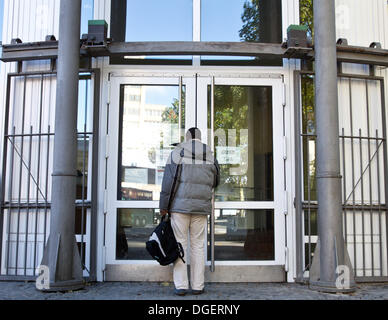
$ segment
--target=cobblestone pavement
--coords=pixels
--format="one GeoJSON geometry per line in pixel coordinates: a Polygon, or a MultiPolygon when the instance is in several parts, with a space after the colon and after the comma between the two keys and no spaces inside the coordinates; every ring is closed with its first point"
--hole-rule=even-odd
{"type": "Polygon", "coordinates": [[[63,293],[43,293],[37,290],[34,282],[0,282],[0,300],[171,300],[175,299],[190,300],[388,300],[388,283],[372,284],[358,284],[356,292],[351,294],[334,294],[320,293],[309,289],[307,285],[287,283],[280,284],[272,283],[211,283],[206,285],[204,294],[197,296],[189,294],[184,297],[178,297],[173,294],[174,287],[172,283],[150,283],[128,282],[119,282],[87,283],[84,289],[76,291],[63,293]]]}

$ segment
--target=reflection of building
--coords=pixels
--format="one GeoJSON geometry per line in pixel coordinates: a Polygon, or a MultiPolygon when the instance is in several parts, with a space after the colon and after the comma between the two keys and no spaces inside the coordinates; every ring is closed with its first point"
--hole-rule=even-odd
{"type": "Polygon", "coordinates": [[[163,90],[163,87],[131,85],[126,85],[123,89],[122,133],[122,156],[121,160],[122,166],[122,192],[127,194],[122,196],[122,199],[131,200],[149,200],[158,199],[163,173],[163,167],[167,159],[164,151],[170,152],[170,149],[162,149],[163,143],[171,134],[171,124],[163,121],[162,115],[169,107],[168,105],[147,103],[151,96],[158,90],[163,90]],[[137,192],[132,192],[132,196],[126,197],[129,189],[139,189],[144,190],[147,195],[151,193],[151,198],[142,196],[136,198],[137,192]]]}

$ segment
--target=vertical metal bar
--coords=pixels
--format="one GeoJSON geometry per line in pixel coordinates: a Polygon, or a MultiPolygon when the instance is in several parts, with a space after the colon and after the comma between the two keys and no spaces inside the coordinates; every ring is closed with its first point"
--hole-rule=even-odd
{"type": "Polygon", "coordinates": [[[197,107],[198,99],[198,75],[196,72],[195,77],[195,127],[199,126],[198,125],[198,105],[197,107]]]}
{"type": "Polygon", "coordinates": [[[294,93],[295,103],[294,107],[295,121],[295,131],[294,135],[295,141],[295,207],[296,215],[295,220],[296,254],[296,278],[298,282],[303,281],[304,265],[304,233],[302,215],[302,178],[303,170],[301,169],[302,165],[302,153],[301,140],[303,139],[301,136],[301,104],[300,100],[301,94],[300,90],[301,82],[301,77],[299,71],[294,71],[294,93]]]}
{"type": "Polygon", "coordinates": [[[39,199],[39,194],[40,172],[40,165],[41,141],[42,125],[42,121],[43,99],[43,89],[44,77],[42,73],[41,77],[40,88],[40,101],[39,116],[38,135],[39,133],[38,140],[38,148],[37,171],[37,182],[36,199],[35,222],[35,226],[34,231],[35,229],[34,242],[34,256],[33,269],[34,267],[33,273],[34,277],[36,274],[36,270],[37,264],[36,266],[37,245],[38,223],[38,219],[39,211],[38,207],[39,199]]]}
{"type": "MultiPolygon", "coordinates": [[[[346,164],[345,149],[345,132],[343,127],[342,130],[342,154],[343,174],[343,199],[346,203],[347,196],[346,198],[346,167],[345,162],[346,164]]],[[[344,235],[345,245],[347,245],[347,212],[345,208],[344,208],[343,212],[344,218],[344,235]]]]}
{"type": "Polygon", "coordinates": [[[32,142],[33,126],[30,126],[29,148],[28,163],[28,169],[27,190],[27,201],[26,216],[25,237],[24,258],[24,274],[26,277],[27,271],[27,257],[28,237],[28,229],[30,206],[30,187],[31,167],[31,162],[32,146],[32,142]]]}
{"type": "MultiPolygon", "coordinates": [[[[211,224],[211,272],[215,272],[215,217],[215,189],[212,195],[212,203],[211,224]]],[[[214,141],[214,93],[215,79],[216,78],[212,77],[211,82],[211,146],[213,153],[215,152],[214,141]]]]}
{"type": "Polygon", "coordinates": [[[372,206],[373,202],[372,191],[372,179],[371,170],[372,172],[371,161],[372,161],[370,147],[370,126],[369,105],[369,97],[368,80],[365,80],[366,92],[366,101],[367,123],[367,134],[368,140],[367,138],[368,146],[368,154],[369,170],[368,168],[369,174],[369,189],[370,221],[370,226],[371,248],[371,260],[372,272],[372,276],[374,276],[374,254],[373,233],[373,210],[372,206]]]}
{"type": "Polygon", "coordinates": [[[211,222],[211,262],[210,271],[213,272],[215,271],[215,228],[215,196],[213,191],[212,198],[212,203],[211,222]]]}
{"type": "Polygon", "coordinates": [[[383,248],[382,239],[382,231],[381,210],[381,199],[380,178],[380,161],[379,156],[380,158],[379,152],[378,129],[376,129],[376,144],[377,162],[376,166],[377,174],[377,180],[378,200],[378,207],[379,227],[379,252],[380,272],[380,276],[383,276],[383,259],[382,246],[383,248]]]}
{"type": "Polygon", "coordinates": [[[21,201],[21,197],[23,169],[23,163],[24,141],[24,133],[25,111],[25,106],[26,88],[27,76],[24,76],[24,85],[23,96],[22,117],[22,121],[21,142],[20,160],[19,173],[19,178],[18,205],[17,223],[16,252],[16,260],[15,265],[16,269],[15,271],[15,275],[17,275],[18,271],[18,265],[19,243],[19,235],[20,221],[21,201]]]}
{"type": "MultiPolygon", "coordinates": [[[[96,275],[97,269],[96,265],[97,255],[97,212],[98,214],[97,205],[97,198],[98,193],[99,177],[98,173],[99,159],[98,160],[99,150],[98,146],[99,142],[99,110],[100,104],[99,100],[100,88],[100,73],[98,69],[94,70],[93,87],[93,110],[92,108],[93,116],[93,127],[92,164],[92,174],[89,180],[92,189],[91,198],[92,206],[91,210],[90,235],[90,275],[91,281],[96,280],[96,275]]],[[[105,221],[105,214],[104,219],[105,221]]],[[[105,234],[105,227],[104,232],[105,234]]]]}
{"type": "Polygon", "coordinates": [[[310,138],[311,137],[307,136],[306,150],[307,160],[307,171],[308,175],[307,180],[307,189],[308,215],[308,226],[307,224],[308,230],[308,267],[310,271],[311,265],[311,196],[310,187],[311,189],[310,180],[310,176],[311,178],[310,171],[310,159],[309,146],[310,138]]]}
{"type": "MultiPolygon", "coordinates": [[[[1,213],[0,218],[0,275],[1,271],[3,252],[3,238],[4,230],[5,196],[7,172],[8,150],[9,146],[8,139],[7,134],[8,136],[9,124],[9,119],[10,99],[11,77],[9,74],[7,77],[6,98],[6,102],[4,116],[3,146],[2,167],[1,195],[0,193],[1,198],[0,205],[1,205],[0,212],[1,213]]],[[[12,178],[9,178],[10,182],[12,181],[12,178]]],[[[9,217],[11,212],[8,212],[9,217]]],[[[9,241],[6,245],[9,246],[9,241]]],[[[11,201],[11,198],[8,199],[11,201]]]]}
{"type": "Polygon", "coordinates": [[[12,148],[10,164],[10,171],[9,180],[10,178],[9,187],[9,199],[8,216],[7,237],[7,250],[6,271],[6,275],[10,274],[9,273],[10,250],[10,242],[11,226],[12,210],[13,188],[13,180],[14,160],[15,138],[15,134],[16,130],[15,126],[13,126],[12,133],[12,148]]]}
{"type": "MultiPolygon", "coordinates": [[[[86,142],[87,122],[87,118],[88,114],[87,113],[88,101],[87,96],[88,98],[88,80],[84,80],[86,81],[85,86],[85,112],[84,110],[85,117],[84,124],[83,145],[83,158],[82,179],[82,193],[81,226],[81,262],[83,265],[84,257],[85,253],[83,248],[84,244],[84,227],[85,221],[84,217],[85,213],[85,184],[86,152],[86,142]]],[[[86,259],[85,262],[86,264],[86,259]]]]}
{"type": "Polygon", "coordinates": [[[44,244],[44,248],[46,248],[47,225],[47,213],[49,204],[48,201],[48,187],[49,171],[50,151],[50,138],[51,140],[50,131],[50,125],[48,125],[47,145],[46,154],[46,172],[45,191],[45,201],[44,220],[44,236],[43,240],[44,244]]]}
{"type": "Polygon", "coordinates": [[[363,168],[362,161],[363,163],[362,143],[362,133],[360,128],[359,131],[359,139],[360,159],[360,169],[361,197],[361,201],[362,209],[361,207],[362,227],[362,243],[363,271],[363,276],[367,275],[366,274],[365,265],[365,239],[364,218],[364,193],[363,172],[363,168]]]}
{"type": "Polygon", "coordinates": [[[215,103],[214,99],[215,85],[215,80],[214,75],[211,79],[211,112],[210,117],[211,133],[211,148],[213,152],[215,152],[214,139],[214,113],[215,107],[214,103],[215,103]]]}
{"type": "Polygon", "coordinates": [[[182,136],[184,136],[184,132],[182,132],[182,94],[182,85],[183,79],[181,75],[179,78],[179,94],[178,119],[178,128],[179,140],[179,144],[182,140],[182,136]]]}
{"type": "Polygon", "coordinates": [[[351,80],[349,77],[349,99],[350,119],[351,141],[351,151],[352,173],[352,202],[353,224],[353,239],[354,247],[353,245],[354,261],[354,273],[356,277],[357,275],[357,250],[356,223],[355,200],[355,175],[354,152],[354,140],[353,135],[354,137],[353,126],[353,118],[352,91],[351,80]]]}
{"type": "MultiPolygon", "coordinates": [[[[382,117],[383,141],[383,145],[384,167],[384,180],[383,184],[385,189],[385,205],[386,209],[385,213],[386,233],[388,232],[388,192],[387,183],[388,167],[387,142],[386,121],[385,98],[385,88],[384,79],[380,79],[380,83],[381,109],[382,117]]],[[[388,257],[388,234],[387,234],[386,239],[386,248],[387,252],[386,253],[388,257]]]]}

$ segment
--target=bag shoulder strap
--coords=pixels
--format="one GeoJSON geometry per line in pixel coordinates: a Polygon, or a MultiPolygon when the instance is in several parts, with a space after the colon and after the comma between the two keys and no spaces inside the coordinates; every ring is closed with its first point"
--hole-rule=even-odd
{"type": "Polygon", "coordinates": [[[168,212],[170,211],[170,207],[173,199],[173,195],[175,191],[177,184],[179,170],[181,169],[181,163],[183,156],[183,148],[180,153],[180,158],[176,169],[172,186],[169,198],[168,206],[167,208],[168,212]]]}

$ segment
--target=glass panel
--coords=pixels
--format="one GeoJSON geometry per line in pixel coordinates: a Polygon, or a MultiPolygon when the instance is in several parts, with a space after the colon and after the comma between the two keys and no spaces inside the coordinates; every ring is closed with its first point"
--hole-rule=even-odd
{"type": "Polygon", "coordinates": [[[307,210],[306,208],[304,211],[304,220],[305,234],[306,236],[311,235],[311,236],[318,235],[317,230],[318,230],[317,219],[317,210],[315,209],[310,209],[310,214],[308,208],[307,210]]]}
{"type": "MultiPolygon", "coordinates": [[[[231,1],[217,0],[201,0],[201,41],[250,41],[268,43],[282,43],[282,13],[281,0],[235,0],[231,1]]],[[[276,65],[282,65],[282,59],[260,59],[252,57],[232,57],[202,56],[202,65],[213,65],[218,63],[213,60],[219,60],[218,64],[276,65]]]]}
{"type": "Polygon", "coordinates": [[[305,268],[309,271],[314,257],[315,247],[316,249],[316,243],[311,243],[311,245],[308,244],[310,243],[305,243],[305,268]]]}
{"type": "Polygon", "coordinates": [[[303,136],[303,165],[304,175],[303,173],[304,181],[304,200],[317,201],[316,182],[316,165],[315,158],[316,154],[315,149],[315,112],[314,101],[315,97],[314,88],[314,76],[304,75],[301,77],[302,99],[302,129],[305,136],[303,136]]]}
{"type": "MultiPolygon", "coordinates": [[[[76,191],[76,199],[87,199],[88,175],[89,152],[90,136],[89,134],[82,134],[84,133],[93,131],[92,120],[92,104],[89,98],[90,84],[90,79],[83,79],[79,81],[78,111],[77,120],[77,130],[78,134],[77,141],[77,168],[76,191]]],[[[81,77],[88,77],[84,73],[81,77]]]]}
{"type": "MultiPolygon", "coordinates": [[[[179,86],[169,85],[121,85],[119,156],[119,173],[118,200],[158,200],[166,161],[173,148],[172,144],[180,142],[180,133],[178,129],[179,113],[179,86]]],[[[184,109],[185,99],[182,97],[182,114],[184,109]]],[[[185,87],[182,85],[182,96],[185,96],[185,87]]]]}
{"type": "Polygon", "coordinates": [[[299,0],[300,23],[302,25],[306,25],[308,28],[308,36],[312,39],[313,39],[314,29],[314,21],[313,8],[313,4],[312,0],[299,0]]]}
{"type": "Polygon", "coordinates": [[[93,20],[94,13],[93,15],[94,7],[94,0],[82,0],[81,20],[81,35],[83,34],[87,34],[88,32],[88,20],[93,20]]]}
{"type": "MultiPolygon", "coordinates": [[[[273,173],[272,110],[272,87],[258,86],[241,86],[217,85],[214,90],[214,139],[215,153],[221,169],[221,180],[220,185],[216,190],[215,196],[217,201],[273,201],[273,173]]],[[[210,105],[211,101],[210,92],[212,87],[208,86],[208,119],[210,119],[210,105]]]]}
{"type": "MultiPolygon", "coordinates": [[[[120,1],[112,1],[111,6],[111,37],[116,41],[192,41],[193,37],[193,0],[163,0],[165,1],[153,0],[144,1],[138,0],[122,0],[120,1]]],[[[129,56],[121,58],[112,57],[109,63],[116,64],[167,64],[192,65],[192,56],[129,56]]]]}
{"type": "Polygon", "coordinates": [[[192,0],[150,0],[146,1],[140,0],[127,0],[126,33],[125,41],[192,41],[193,10],[192,5],[192,0]]]}
{"type": "Polygon", "coordinates": [[[160,223],[160,218],[159,209],[117,209],[117,222],[116,245],[116,259],[125,260],[152,260],[152,258],[146,250],[145,244],[153,230],[160,223]]]}
{"type": "MultiPolygon", "coordinates": [[[[221,261],[230,260],[234,261],[247,260],[274,260],[274,210],[243,210],[245,209],[232,210],[221,209],[215,211],[215,260],[221,261]]],[[[208,244],[208,256],[210,261],[210,244],[208,244]]],[[[210,234],[207,238],[210,239],[210,234]]]]}
{"type": "MultiPolygon", "coordinates": [[[[0,44],[2,44],[2,40],[3,26],[4,9],[4,0],[0,0],[0,44]]],[[[2,48],[0,48],[0,51],[2,51],[2,48]]],[[[0,65],[1,67],[1,63],[0,65]]]]}

